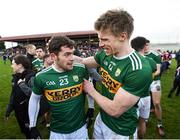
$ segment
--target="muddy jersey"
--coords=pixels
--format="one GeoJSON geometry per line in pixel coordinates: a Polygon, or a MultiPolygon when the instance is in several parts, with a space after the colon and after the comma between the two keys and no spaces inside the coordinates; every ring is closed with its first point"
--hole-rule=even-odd
{"type": "Polygon", "coordinates": [[[43,70],[36,75],[34,82],[33,92],[39,95],[43,93],[51,107],[51,125],[50,127],[51,131],[59,133],[67,133],[67,134],[75,131],[82,127],[85,123],[85,95],[83,92],[83,80],[84,78],[88,78],[88,73],[84,65],[77,63],[73,65],[73,69],[69,71],[61,72],[58,71],[52,66],[48,68],[43,70]]]}
{"type": "Polygon", "coordinates": [[[44,67],[43,60],[42,60],[38,58],[36,59],[33,61],[32,60],[33,68],[36,72],[37,72],[41,71],[44,67]]]}
{"type": "MultiPolygon", "coordinates": [[[[113,100],[115,94],[117,93],[118,89],[122,87],[123,89],[136,96],[141,97],[143,96],[144,92],[146,92],[150,85],[152,81],[152,73],[151,68],[147,60],[142,56],[136,52],[134,51],[128,55],[120,58],[118,58],[112,55],[107,56],[104,51],[105,50],[102,50],[95,55],[95,59],[98,64],[100,65],[100,69],[99,71],[102,77],[103,77],[102,86],[102,95],[112,100],[113,100]]],[[[102,120],[110,129],[116,133],[121,135],[128,136],[132,135],[134,133],[137,126],[138,120],[137,110],[137,106],[135,105],[120,116],[120,117],[116,118],[109,115],[101,109],[101,112],[100,110],[102,120]]]]}
{"type": "MultiPolygon", "coordinates": [[[[156,63],[157,64],[161,64],[161,57],[159,53],[155,51],[151,50],[150,52],[145,55],[153,59],[156,63]]],[[[160,75],[156,76],[155,75],[154,80],[160,80],[160,75]]]]}

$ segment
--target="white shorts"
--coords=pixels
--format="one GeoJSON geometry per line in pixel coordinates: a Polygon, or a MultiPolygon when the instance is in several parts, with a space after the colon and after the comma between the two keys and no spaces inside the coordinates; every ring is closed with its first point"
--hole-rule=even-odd
{"type": "Polygon", "coordinates": [[[129,136],[126,136],[120,135],[114,132],[104,124],[101,118],[100,113],[99,113],[96,118],[94,125],[94,127],[93,138],[98,139],[127,139],[129,140],[129,136]]]}
{"type": "Polygon", "coordinates": [[[157,81],[153,81],[150,86],[150,91],[153,92],[161,92],[161,84],[160,80],[155,80],[157,81]]]}
{"type": "Polygon", "coordinates": [[[151,102],[150,104],[151,101],[150,96],[146,96],[148,97],[144,97],[139,100],[138,104],[139,116],[142,118],[146,119],[146,122],[148,120],[150,112],[150,106],[151,102]]]}
{"type": "Polygon", "coordinates": [[[88,139],[88,132],[85,124],[84,126],[77,130],[71,133],[67,134],[58,133],[51,131],[50,134],[50,138],[48,139],[79,139],[77,140],[82,139],[88,139]]]}

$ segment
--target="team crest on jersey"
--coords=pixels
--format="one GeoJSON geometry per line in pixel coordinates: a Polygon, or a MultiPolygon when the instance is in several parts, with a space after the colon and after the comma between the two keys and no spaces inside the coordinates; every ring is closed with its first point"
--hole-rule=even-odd
{"type": "Polygon", "coordinates": [[[74,81],[77,82],[79,81],[78,75],[74,75],[73,78],[74,81]]]}
{"type": "Polygon", "coordinates": [[[107,61],[103,61],[104,65],[106,65],[107,67],[108,63],[107,61]]]}
{"type": "Polygon", "coordinates": [[[115,73],[115,75],[116,77],[120,75],[121,71],[119,68],[118,68],[115,73]]]}

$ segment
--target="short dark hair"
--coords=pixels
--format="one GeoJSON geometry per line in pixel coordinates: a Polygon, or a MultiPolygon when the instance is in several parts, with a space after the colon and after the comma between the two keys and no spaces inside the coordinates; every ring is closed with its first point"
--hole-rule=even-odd
{"type": "Polygon", "coordinates": [[[24,55],[19,54],[21,55],[17,55],[12,59],[14,60],[16,64],[22,64],[22,66],[26,69],[31,69],[31,63],[29,59],[24,55]]]}
{"type": "Polygon", "coordinates": [[[145,46],[147,42],[148,43],[151,42],[144,37],[138,36],[139,37],[135,37],[135,38],[131,40],[131,44],[132,48],[133,48],[137,51],[141,51],[145,46]]]}
{"type": "Polygon", "coordinates": [[[65,36],[55,36],[51,38],[48,44],[48,49],[50,53],[54,53],[57,54],[61,51],[61,47],[64,46],[68,47],[69,48],[73,48],[75,44],[75,42],[69,38],[65,36]]]}
{"type": "Polygon", "coordinates": [[[45,47],[41,46],[37,46],[36,49],[37,50],[38,49],[42,49],[43,52],[45,52],[45,47]]]}

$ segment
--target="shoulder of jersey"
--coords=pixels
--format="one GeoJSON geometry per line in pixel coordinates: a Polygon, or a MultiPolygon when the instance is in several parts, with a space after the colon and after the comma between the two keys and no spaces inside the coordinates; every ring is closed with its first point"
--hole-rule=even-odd
{"type": "Polygon", "coordinates": [[[37,61],[39,61],[39,58],[36,58],[36,59],[31,62],[34,63],[37,61]]]}
{"type": "Polygon", "coordinates": [[[51,70],[52,68],[53,70],[52,66],[49,67],[44,69],[37,73],[36,76],[43,74],[51,70]]]}
{"type": "Polygon", "coordinates": [[[151,53],[157,56],[161,55],[159,54],[161,53],[156,52],[158,51],[152,50],[151,53]]]}
{"type": "Polygon", "coordinates": [[[133,71],[142,69],[142,61],[140,57],[137,53],[134,52],[130,54],[129,57],[131,62],[132,68],[133,71]]]}

